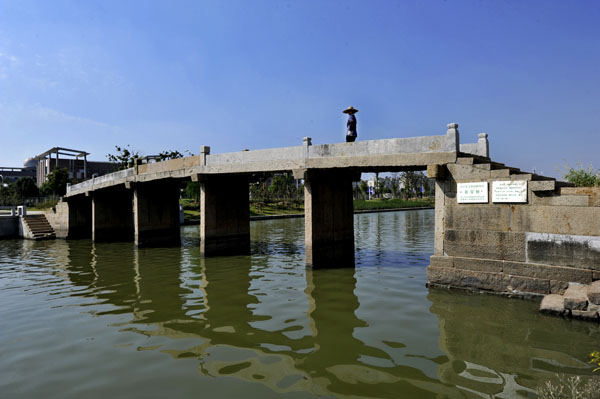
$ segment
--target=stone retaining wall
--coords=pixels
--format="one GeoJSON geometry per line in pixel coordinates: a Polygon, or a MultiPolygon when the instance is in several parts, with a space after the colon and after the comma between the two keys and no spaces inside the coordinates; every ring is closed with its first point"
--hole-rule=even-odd
{"type": "Polygon", "coordinates": [[[59,201],[55,207],[44,212],[46,218],[54,230],[57,238],[67,238],[68,234],[69,210],[67,202],[59,201]]]}
{"type": "Polygon", "coordinates": [[[458,163],[447,165],[446,175],[438,174],[436,182],[436,225],[435,250],[427,271],[429,284],[528,296],[552,294],[563,294],[570,282],[587,284],[600,279],[600,188],[582,188],[566,187],[562,183],[501,165],[469,158],[459,158],[458,163]],[[527,181],[527,198],[525,203],[492,203],[492,185],[494,181],[527,181]],[[457,203],[457,183],[488,182],[490,200],[486,203],[457,203]]]}
{"type": "Polygon", "coordinates": [[[19,216],[0,216],[0,238],[12,238],[19,237],[19,216]]]}

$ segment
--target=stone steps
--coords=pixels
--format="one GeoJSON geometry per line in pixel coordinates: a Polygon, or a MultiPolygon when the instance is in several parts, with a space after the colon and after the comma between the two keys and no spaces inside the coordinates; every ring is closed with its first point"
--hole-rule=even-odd
{"type": "MultiPolygon", "coordinates": [[[[557,180],[554,178],[543,176],[533,173],[523,171],[519,168],[507,166],[503,163],[491,161],[491,159],[479,156],[474,156],[463,154],[459,154],[456,163],[462,165],[470,165],[480,169],[492,171],[496,171],[494,174],[496,178],[509,177],[512,175],[521,175],[525,178],[520,180],[543,181],[553,181],[557,180]]],[[[571,184],[560,182],[561,185],[566,186],[570,186],[571,184]]]]}
{"type": "Polygon", "coordinates": [[[23,217],[24,227],[28,229],[32,238],[35,240],[47,239],[51,239],[56,237],[55,231],[49,223],[45,216],[46,215],[27,215],[23,217]]]}
{"type": "Polygon", "coordinates": [[[553,294],[545,296],[540,306],[540,312],[546,314],[570,317],[590,321],[600,321],[600,279],[589,285],[571,283],[563,295],[553,294]]]}

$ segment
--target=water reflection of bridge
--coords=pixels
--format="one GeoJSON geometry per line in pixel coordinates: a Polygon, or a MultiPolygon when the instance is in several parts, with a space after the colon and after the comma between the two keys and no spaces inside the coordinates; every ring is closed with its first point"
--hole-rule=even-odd
{"type": "Polygon", "coordinates": [[[135,249],[131,243],[103,245],[87,241],[61,242],[55,256],[64,258],[66,269],[58,272],[79,287],[85,287],[81,295],[110,306],[103,313],[132,314],[132,320],[119,328],[148,336],[195,342],[179,349],[155,347],[174,358],[197,359],[199,373],[210,376],[230,376],[265,385],[277,392],[309,391],[318,394],[347,394],[370,397],[376,384],[379,397],[397,397],[400,391],[404,397],[513,397],[517,393],[528,393],[541,378],[559,370],[588,371],[587,365],[575,360],[585,358],[586,349],[578,346],[579,336],[591,333],[578,328],[551,336],[545,333],[554,329],[558,320],[548,319],[514,323],[523,309],[502,301],[506,308],[490,312],[486,302],[497,299],[430,290],[428,298],[432,303],[431,312],[439,318],[439,347],[446,355],[421,359],[411,355],[397,337],[391,342],[381,326],[361,315],[355,270],[347,269],[314,272],[295,268],[264,266],[264,260],[250,257],[202,258],[196,248],[135,249]],[[431,375],[425,367],[414,367],[413,360],[423,362],[435,371],[431,375]],[[375,338],[364,339],[366,329],[375,338]]]}

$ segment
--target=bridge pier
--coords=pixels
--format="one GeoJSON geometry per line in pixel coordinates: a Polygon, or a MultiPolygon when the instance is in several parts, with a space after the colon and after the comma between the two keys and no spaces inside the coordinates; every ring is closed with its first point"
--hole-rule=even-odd
{"type": "Polygon", "coordinates": [[[247,177],[242,175],[220,175],[218,176],[202,176],[199,181],[201,182],[200,231],[200,250],[204,256],[227,255],[246,255],[250,252],[249,182],[247,177]]]}
{"type": "Polygon", "coordinates": [[[176,245],[180,244],[179,190],[179,186],[176,181],[163,180],[155,182],[139,183],[134,186],[133,203],[134,233],[136,246],[176,245]]]}
{"type": "Polygon", "coordinates": [[[76,196],[68,199],[67,203],[68,209],[67,228],[66,237],[70,239],[83,239],[92,237],[92,200],[87,196],[76,196]]]}
{"type": "Polygon", "coordinates": [[[134,236],[132,203],[132,192],[121,185],[95,191],[92,196],[92,241],[98,242],[133,241],[134,236]]]}
{"type": "Polygon", "coordinates": [[[307,267],[319,268],[332,267],[354,267],[354,227],[353,204],[352,181],[357,179],[356,173],[345,171],[330,171],[307,171],[305,182],[305,231],[306,263],[307,267]]]}

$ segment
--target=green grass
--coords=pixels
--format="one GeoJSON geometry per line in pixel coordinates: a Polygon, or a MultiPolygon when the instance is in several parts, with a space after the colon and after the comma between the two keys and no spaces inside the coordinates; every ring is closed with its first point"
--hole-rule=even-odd
{"type": "Polygon", "coordinates": [[[354,210],[379,210],[392,209],[416,207],[427,207],[434,206],[434,198],[424,198],[422,199],[405,200],[401,199],[384,199],[362,200],[354,200],[354,210]]]}
{"type": "Polygon", "coordinates": [[[49,200],[49,201],[37,203],[35,206],[29,207],[27,208],[28,210],[37,211],[47,210],[56,206],[58,202],[58,200],[49,200]]]}
{"type": "Polygon", "coordinates": [[[303,205],[297,206],[287,206],[282,203],[278,203],[274,204],[265,204],[261,206],[254,204],[250,204],[250,216],[266,216],[277,215],[300,214],[304,213],[303,205]]]}

